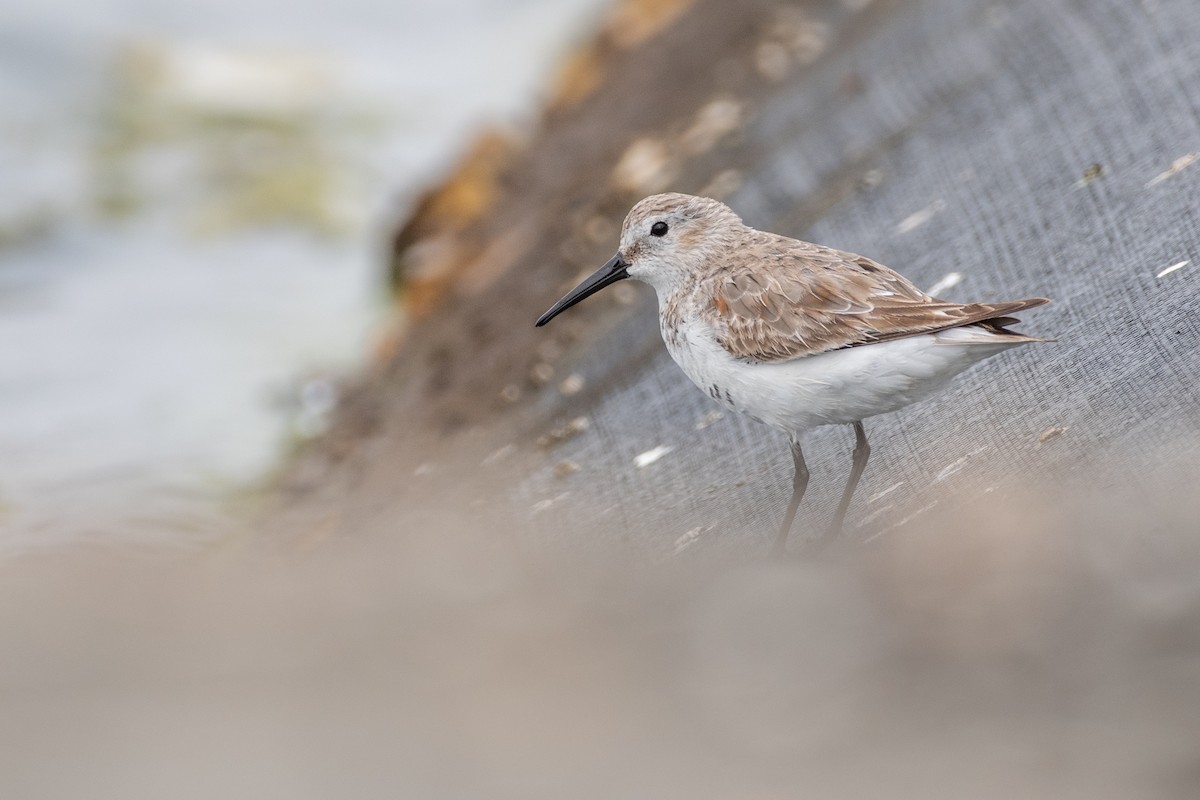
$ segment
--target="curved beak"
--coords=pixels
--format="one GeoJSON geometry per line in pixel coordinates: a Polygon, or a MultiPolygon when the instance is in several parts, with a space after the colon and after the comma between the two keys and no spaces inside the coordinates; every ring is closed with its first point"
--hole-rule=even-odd
{"type": "Polygon", "coordinates": [[[538,319],[535,323],[537,327],[543,326],[558,314],[607,286],[628,277],[627,269],[629,265],[619,252],[598,270],[569,292],[542,315],[538,319]]]}

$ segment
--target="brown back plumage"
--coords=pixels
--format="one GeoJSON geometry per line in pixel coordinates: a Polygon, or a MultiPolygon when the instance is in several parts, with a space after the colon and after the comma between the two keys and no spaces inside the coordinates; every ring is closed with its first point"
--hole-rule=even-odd
{"type": "Polygon", "coordinates": [[[960,326],[979,325],[1021,341],[1037,341],[1004,329],[1017,321],[1008,315],[1044,304],[1048,299],[1034,298],[1009,302],[960,304],[932,298],[897,273],[869,258],[746,228],[747,236],[739,249],[747,267],[741,270],[727,263],[701,277],[698,286],[707,318],[716,331],[719,343],[733,356],[755,362],[778,362],[827,351],[912,336],[960,326]]]}

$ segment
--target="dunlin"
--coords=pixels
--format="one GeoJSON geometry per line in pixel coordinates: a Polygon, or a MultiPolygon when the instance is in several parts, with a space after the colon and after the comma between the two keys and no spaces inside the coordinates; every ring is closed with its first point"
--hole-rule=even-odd
{"type": "Polygon", "coordinates": [[[543,314],[535,323],[540,327],[566,309],[612,283],[630,277],[652,285],[658,295],[661,334],[671,356],[693,382],[717,402],[788,434],[795,468],[792,497],[772,551],[782,553],[810,476],[800,446],[804,432],[828,424],[851,424],[856,438],[851,471],[831,526],[811,544],[817,548],[838,534],[870,453],[862,421],[928,397],[974,363],[1018,345],[1041,340],[1007,329],[1017,321],[1009,315],[1049,302],[1042,298],[993,303],[954,303],[933,298],[894,271],[866,257],[750,228],[727,206],[715,200],[681,194],[659,194],[636,203],[624,221],[618,253],[543,314]]]}

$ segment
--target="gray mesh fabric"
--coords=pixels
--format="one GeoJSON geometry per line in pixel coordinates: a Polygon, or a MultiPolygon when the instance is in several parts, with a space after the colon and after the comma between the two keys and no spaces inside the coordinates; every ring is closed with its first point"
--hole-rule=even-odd
{"type": "MultiPolygon", "coordinates": [[[[1200,430],[1198,324],[1193,309],[1200,278],[1196,207],[1200,173],[1190,154],[1200,149],[1200,16],[1187,0],[1147,2],[1031,0],[1003,5],[959,0],[913,2],[864,34],[845,38],[823,59],[761,106],[727,161],[745,177],[727,201],[749,224],[872,256],[928,288],[955,271],[962,281],[940,294],[960,302],[1046,295],[1055,303],[1023,315],[1022,331],[1057,340],[1005,353],[970,370],[938,398],[866,422],[874,452],[848,522],[849,535],[864,538],[885,532],[889,520],[926,508],[943,493],[985,492],[1002,479],[1077,481],[1100,490],[1136,484],[1179,462],[1194,463],[1200,430]],[[847,92],[848,75],[856,76],[861,90],[847,92]]],[[[588,413],[591,429],[561,446],[521,488],[519,504],[543,503],[532,517],[545,532],[595,527],[592,535],[619,535],[665,552],[711,531],[736,547],[764,548],[790,493],[791,460],[781,435],[728,413],[701,431],[696,426],[718,407],[688,382],[658,344],[654,305],[648,295],[588,349],[577,366],[596,390],[554,406],[551,417],[588,413]],[[582,468],[568,480],[552,477],[552,464],[565,458],[582,468]],[[634,456],[660,446],[673,449],[654,463],[639,469],[634,456]]],[[[814,481],[794,534],[815,533],[830,513],[848,469],[853,434],[846,428],[816,432],[805,450],[814,481]]]]}

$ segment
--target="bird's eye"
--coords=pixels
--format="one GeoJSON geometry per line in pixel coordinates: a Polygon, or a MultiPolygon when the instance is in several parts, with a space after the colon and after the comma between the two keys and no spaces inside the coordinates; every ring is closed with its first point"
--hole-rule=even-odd
{"type": "Polygon", "coordinates": [[[667,222],[659,221],[654,223],[650,231],[651,235],[659,237],[663,236],[668,232],[669,228],[667,222]]]}

